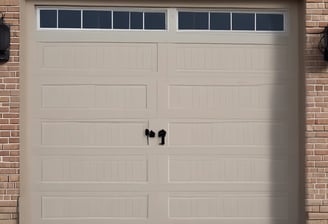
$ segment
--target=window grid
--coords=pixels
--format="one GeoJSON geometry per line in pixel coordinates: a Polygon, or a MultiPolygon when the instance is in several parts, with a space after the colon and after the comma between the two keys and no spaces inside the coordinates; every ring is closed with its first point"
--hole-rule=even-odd
{"type": "MultiPolygon", "coordinates": [[[[38,8],[38,29],[59,29],[63,30],[67,29],[80,30],[132,30],[140,31],[151,30],[169,30],[168,23],[167,11],[163,9],[158,10],[154,9],[147,10],[143,9],[132,9],[128,10],[124,9],[100,9],[94,8],[86,9],[64,8],[45,8],[41,7],[43,8],[38,8]],[[111,20],[110,23],[110,28],[108,27],[92,27],[84,28],[84,11],[92,11],[109,12],[111,20]],[[60,16],[60,10],[66,11],[64,10],[80,11],[81,16],[79,28],[67,28],[59,27],[63,24],[59,24],[60,16]],[[153,29],[146,29],[145,25],[146,21],[145,14],[147,13],[158,13],[164,15],[164,23],[161,24],[165,26],[164,27],[153,29]],[[55,11],[56,19],[56,27],[41,27],[41,10],[48,11],[46,10],[55,11]],[[114,12],[128,12],[128,28],[114,28],[114,12]],[[138,20],[143,24],[139,24],[143,27],[132,28],[132,21],[131,17],[132,13],[138,13],[142,13],[142,21],[138,20]]],[[[285,12],[278,11],[274,12],[266,11],[241,11],[217,10],[219,11],[211,10],[206,11],[204,10],[191,10],[184,9],[180,10],[177,10],[177,31],[229,31],[264,32],[286,32],[286,17],[285,12]],[[200,28],[180,28],[179,19],[179,12],[192,13],[207,13],[207,30],[204,26],[200,28]],[[233,29],[234,21],[233,17],[234,13],[239,14],[252,14],[254,17],[254,28],[250,29],[233,29]],[[215,16],[213,15],[216,13],[229,14],[230,20],[230,24],[226,23],[226,27],[218,28],[219,25],[212,26],[212,20],[215,16]],[[275,20],[278,25],[273,24],[269,24],[263,28],[263,23],[265,24],[269,20],[275,20]],[[265,14],[273,16],[269,19],[264,17],[265,14]],[[258,22],[261,22],[261,28],[258,28],[258,22]],[[282,17],[276,17],[273,15],[279,15],[282,17]],[[261,21],[258,21],[258,19],[265,19],[261,21]],[[261,14],[261,18],[257,15],[261,14]],[[231,29],[227,29],[228,26],[231,29]]],[[[215,20],[213,20],[213,24],[215,24],[215,20]]]]}
{"type": "Polygon", "coordinates": [[[133,9],[129,10],[119,9],[116,10],[112,9],[107,10],[103,9],[94,9],[90,8],[90,9],[58,8],[39,8],[38,11],[38,28],[40,29],[61,30],[73,29],[71,30],[126,30],[147,31],[164,31],[168,29],[167,26],[167,11],[165,10],[145,10],[133,9]],[[84,28],[83,17],[85,11],[94,11],[111,12],[111,28],[84,28]],[[61,10],[76,10],[81,12],[80,24],[80,28],[65,28],[59,27],[59,11],[61,10]],[[145,20],[145,13],[153,13],[164,14],[164,30],[163,28],[157,29],[146,29],[145,26],[146,21],[145,20]],[[52,10],[56,11],[56,27],[41,27],[41,19],[40,12],[43,10],[52,10]],[[115,28],[114,27],[114,12],[128,12],[129,27],[127,29],[115,28]],[[131,13],[133,13],[134,12],[138,12],[142,13],[142,28],[140,29],[132,29],[131,26],[131,13]]]}
{"type": "MultiPolygon", "coordinates": [[[[208,18],[208,24],[207,29],[183,29],[179,28],[179,17],[178,15],[177,17],[177,30],[180,31],[215,31],[213,32],[222,31],[229,31],[258,32],[285,32],[286,30],[285,17],[286,17],[284,12],[273,12],[265,11],[261,12],[243,11],[223,11],[219,10],[221,11],[208,11],[207,10],[208,18]],[[282,24],[282,29],[278,30],[269,30],[271,29],[265,30],[258,30],[257,23],[257,16],[258,14],[279,15],[281,15],[283,20],[281,26],[282,24]],[[254,29],[250,30],[243,30],[233,29],[233,15],[234,13],[247,14],[253,14],[254,16],[254,29]],[[219,30],[211,29],[211,13],[225,13],[229,14],[230,18],[230,29],[228,30],[219,30]]],[[[197,13],[202,12],[202,13],[206,12],[206,11],[182,10],[178,10],[178,14],[179,15],[180,12],[197,13]]]]}
{"type": "Polygon", "coordinates": [[[233,24],[232,14],[233,13],[229,12],[230,20],[230,32],[232,29],[232,22],[233,24]]]}
{"type": "Polygon", "coordinates": [[[80,20],[81,22],[80,27],[82,27],[84,23],[83,19],[84,15],[84,10],[81,10],[80,17],[81,17],[80,20]]]}
{"type": "Polygon", "coordinates": [[[142,21],[144,27],[145,21],[145,13],[143,13],[142,16],[142,21]]]}
{"type": "Polygon", "coordinates": [[[58,29],[59,25],[59,10],[56,10],[56,19],[57,21],[56,26],[58,29]]]}

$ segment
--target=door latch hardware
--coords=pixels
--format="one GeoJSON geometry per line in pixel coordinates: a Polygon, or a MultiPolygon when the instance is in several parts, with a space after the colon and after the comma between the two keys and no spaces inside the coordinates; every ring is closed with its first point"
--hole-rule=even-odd
{"type": "Polygon", "coordinates": [[[147,143],[149,146],[149,138],[154,138],[156,134],[155,133],[154,131],[147,129],[145,129],[145,134],[147,137],[147,143]]]}
{"type": "Polygon", "coordinates": [[[161,141],[159,145],[165,145],[165,140],[166,134],[167,132],[163,129],[158,132],[158,137],[162,138],[161,139],[161,141]]]}

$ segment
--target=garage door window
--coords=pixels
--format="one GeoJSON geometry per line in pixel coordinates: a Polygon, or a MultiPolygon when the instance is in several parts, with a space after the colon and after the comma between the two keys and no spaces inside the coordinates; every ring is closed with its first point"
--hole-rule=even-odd
{"type": "Polygon", "coordinates": [[[55,10],[40,10],[39,14],[40,18],[40,27],[47,28],[56,28],[57,26],[57,11],[55,10]]]}
{"type": "Polygon", "coordinates": [[[208,13],[204,12],[179,12],[179,29],[189,29],[200,30],[204,30],[208,29],[208,21],[209,21],[208,17],[208,13]]]}
{"type": "Polygon", "coordinates": [[[111,29],[112,27],[112,12],[110,11],[101,11],[89,10],[85,10],[87,11],[83,11],[83,27],[89,29],[111,29]]]}
{"type": "Polygon", "coordinates": [[[125,10],[86,10],[64,9],[39,9],[39,29],[96,29],[119,30],[166,30],[166,11],[147,11],[133,10],[129,11],[125,10]]]}
{"type": "Polygon", "coordinates": [[[193,11],[178,11],[178,30],[206,30],[247,31],[285,31],[285,22],[284,13],[276,12],[272,13],[264,12],[211,12],[201,11],[197,12],[193,11]]]}
{"type": "Polygon", "coordinates": [[[232,13],[232,30],[251,30],[249,31],[255,30],[255,14],[251,13],[232,13]]]}
{"type": "Polygon", "coordinates": [[[81,24],[81,11],[75,10],[59,10],[58,13],[58,27],[61,28],[80,28],[81,24]]]}

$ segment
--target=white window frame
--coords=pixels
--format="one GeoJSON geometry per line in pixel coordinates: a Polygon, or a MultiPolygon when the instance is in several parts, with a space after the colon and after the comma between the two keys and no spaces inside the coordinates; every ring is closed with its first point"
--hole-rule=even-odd
{"type": "Polygon", "coordinates": [[[271,9],[269,10],[228,10],[220,9],[216,10],[210,9],[206,9],[184,8],[178,8],[176,11],[176,31],[179,32],[234,32],[255,33],[285,33],[288,31],[287,26],[288,13],[287,10],[282,10],[278,9],[275,11],[271,9]],[[180,12],[207,12],[208,14],[208,29],[202,29],[204,30],[198,29],[179,29],[179,22],[178,13],[180,12]],[[257,14],[276,14],[283,15],[283,30],[257,30],[256,22],[257,16],[257,14]],[[232,14],[235,13],[249,13],[254,14],[255,18],[254,25],[254,30],[233,30],[232,27],[232,14]],[[210,13],[229,13],[230,15],[230,30],[211,30],[210,27],[210,13]]]}
{"type": "MultiPolygon", "coordinates": [[[[140,31],[147,32],[167,32],[169,28],[168,13],[168,9],[158,8],[114,8],[110,7],[110,8],[87,7],[78,8],[76,7],[45,7],[37,7],[37,30],[41,31],[44,30],[74,30],[97,31],[123,31],[136,32],[140,31]],[[143,28],[141,29],[114,29],[113,25],[114,19],[114,12],[118,11],[129,12],[143,12],[143,28]],[[111,11],[111,28],[106,29],[96,28],[83,28],[83,11],[111,11]],[[81,11],[81,21],[80,28],[62,28],[58,27],[58,18],[59,20],[58,14],[59,10],[74,10],[81,11]],[[165,13],[165,29],[145,29],[145,13],[153,13],[151,12],[158,13],[165,13]],[[46,28],[40,27],[41,22],[40,13],[41,10],[56,10],[57,14],[57,28],[46,28]]],[[[130,18],[130,13],[129,16],[130,18]]],[[[129,25],[130,27],[130,22],[129,25]]]]}

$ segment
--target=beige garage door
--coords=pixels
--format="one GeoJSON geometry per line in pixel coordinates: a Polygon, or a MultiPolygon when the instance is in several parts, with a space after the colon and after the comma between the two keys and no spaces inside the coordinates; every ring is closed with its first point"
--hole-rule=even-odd
{"type": "MultiPolygon", "coordinates": [[[[122,30],[43,28],[41,10],[54,10],[59,17],[61,10],[90,10],[90,6],[80,7],[73,1],[69,8],[62,6],[37,5],[29,1],[26,5],[25,48],[25,70],[23,74],[23,86],[25,93],[23,136],[23,176],[21,220],[23,224],[216,224],[298,224],[298,105],[297,40],[296,5],[290,4],[279,5],[267,4],[228,5],[163,5],[150,8],[128,4],[129,8],[121,8],[114,5],[96,5],[102,9],[116,11],[141,12],[145,22],[146,16],[165,13],[165,30],[147,30],[146,21],[143,30],[126,29],[122,30]],[[258,18],[267,13],[280,15],[272,17],[274,21],[283,18],[283,30],[243,30],[232,24],[241,13],[241,19],[258,18]],[[206,30],[199,30],[197,24],[183,23],[183,16],[201,21],[206,14],[210,16],[230,16],[230,30],[214,30],[212,25],[206,30]],[[145,135],[145,129],[153,130],[157,136],[148,139],[145,135]],[[160,129],[166,131],[166,137],[158,137],[160,129]]],[[[49,17],[43,26],[51,26],[49,17]]],[[[255,24],[258,28],[261,21],[256,19],[255,24]]]]}

